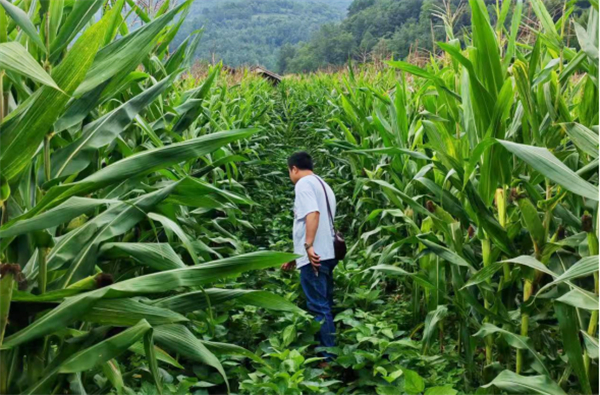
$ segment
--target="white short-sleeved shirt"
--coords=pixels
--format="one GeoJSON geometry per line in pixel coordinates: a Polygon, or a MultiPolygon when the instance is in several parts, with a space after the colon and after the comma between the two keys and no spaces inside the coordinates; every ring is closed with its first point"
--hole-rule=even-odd
{"type": "MultiPolygon", "coordinates": [[[[295,185],[294,220],[293,231],[294,253],[303,256],[295,261],[298,268],[310,263],[304,246],[306,238],[306,216],[312,212],[320,212],[320,217],[319,222],[313,245],[314,250],[320,257],[322,261],[335,258],[333,225],[328,215],[326,198],[322,185],[319,181],[320,177],[313,175],[302,177],[295,185]]],[[[329,201],[332,216],[335,217],[336,207],[336,201],[335,196],[331,188],[323,180],[329,201]]]]}

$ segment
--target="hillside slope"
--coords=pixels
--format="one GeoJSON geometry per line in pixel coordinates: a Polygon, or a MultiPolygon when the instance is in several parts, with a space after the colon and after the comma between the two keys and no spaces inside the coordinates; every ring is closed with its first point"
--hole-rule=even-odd
{"type": "Polygon", "coordinates": [[[204,34],[196,53],[197,58],[201,60],[223,60],[225,64],[232,66],[260,64],[276,70],[280,47],[286,44],[296,44],[302,41],[307,41],[324,23],[341,21],[351,0],[319,1],[275,0],[258,0],[248,1],[232,0],[225,2],[210,0],[194,2],[191,10],[175,41],[176,44],[194,30],[204,27],[204,34]]]}

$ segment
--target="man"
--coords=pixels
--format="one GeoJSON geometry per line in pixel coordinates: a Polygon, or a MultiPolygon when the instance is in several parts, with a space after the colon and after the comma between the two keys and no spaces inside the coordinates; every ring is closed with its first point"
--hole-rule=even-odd
{"type": "MultiPolygon", "coordinates": [[[[335,343],[335,329],[332,312],[333,298],[333,271],[337,263],[334,248],[334,235],[332,219],[335,217],[336,201],[333,191],[320,177],[313,173],[313,165],[311,156],[305,152],[296,152],[288,158],[289,177],[295,186],[294,220],[293,231],[294,253],[302,256],[296,260],[282,265],[282,270],[293,270],[296,266],[300,271],[301,285],[306,297],[308,309],[321,324],[319,336],[322,347],[333,347],[335,343]]],[[[329,353],[323,353],[327,361],[331,360],[333,355],[329,353]]]]}

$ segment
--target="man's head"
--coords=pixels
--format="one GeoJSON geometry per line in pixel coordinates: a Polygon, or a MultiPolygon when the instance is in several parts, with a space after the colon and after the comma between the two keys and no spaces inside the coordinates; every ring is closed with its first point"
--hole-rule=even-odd
{"type": "Polygon", "coordinates": [[[295,185],[298,181],[298,180],[306,175],[312,174],[313,168],[313,164],[311,156],[306,152],[297,152],[288,157],[288,165],[289,175],[291,180],[295,185]]]}

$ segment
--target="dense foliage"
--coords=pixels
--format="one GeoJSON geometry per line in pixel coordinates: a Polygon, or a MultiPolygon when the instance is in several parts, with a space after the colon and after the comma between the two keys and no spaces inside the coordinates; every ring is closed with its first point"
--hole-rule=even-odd
{"type": "Polygon", "coordinates": [[[276,69],[279,50],[283,45],[289,45],[308,40],[313,32],[325,23],[339,21],[345,13],[349,0],[340,0],[336,2],[320,1],[275,0],[231,1],[224,2],[210,2],[196,1],[173,44],[177,44],[195,30],[203,28],[203,37],[195,54],[200,59],[222,61],[227,65],[233,67],[245,65],[261,65],[270,69],[276,69]]]}
{"type": "MultiPolygon", "coordinates": [[[[279,54],[279,71],[293,73],[311,71],[330,66],[342,65],[351,59],[362,62],[393,57],[397,59],[403,59],[411,53],[416,54],[434,51],[435,41],[445,40],[447,36],[456,37],[466,42],[470,34],[471,16],[466,0],[355,0],[349,5],[347,17],[340,23],[323,25],[306,43],[284,46],[279,54]]],[[[553,20],[558,20],[564,11],[563,0],[544,0],[544,4],[553,20]]],[[[500,13],[500,2],[493,0],[486,0],[485,4],[490,12],[493,24],[500,13]]],[[[587,0],[571,2],[573,16],[579,16],[589,5],[587,0]]],[[[525,15],[531,15],[530,2],[525,2],[525,15]]],[[[512,10],[506,9],[510,17],[512,10]]],[[[505,28],[509,29],[509,24],[505,23],[505,28]]],[[[507,23],[510,18],[504,18],[507,23]]]]}
{"type": "Polygon", "coordinates": [[[367,66],[338,73],[290,76],[276,87],[252,75],[221,76],[219,64],[198,80],[182,72],[190,66],[199,37],[194,34],[169,54],[168,47],[190,2],[150,9],[132,8],[142,27],[131,32],[122,21],[133,2],[122,0],[14,2],[0,0],[0,393],[277,394],[322,393],[389,394],[526,393],[553,394],[598,393],[598,3],[593,1],[585,21],[575,21],[571,2],[555,22],[541,0],[534,0],[526,22],[535,34],[534,42],[517,42],[525,17],[523,1],[506,2],[490,14],[482,0],[470,0],[473,27],[465,49],[451,36],[436,44],[443,53],[423,66],[391,61],[385,70],[367,66]],[[304,303],[297,273],[283,273],[276,268],[293,257],[290,252],[292,189],[285,164],[286,155],[301,148],[314,154],[318,172],[334,187],[338,200],[338,223],[350,240],[349,256],[336,268],[337,359],[326,369],[318,368],[317,323],[300,308],[304,303]],[[565,40],[566,25],[571,25],[577,37],[565,40]]]}

